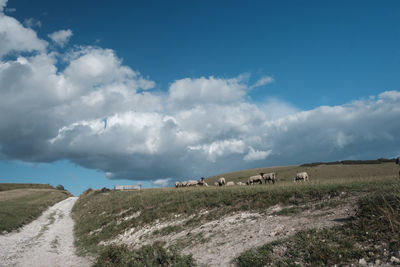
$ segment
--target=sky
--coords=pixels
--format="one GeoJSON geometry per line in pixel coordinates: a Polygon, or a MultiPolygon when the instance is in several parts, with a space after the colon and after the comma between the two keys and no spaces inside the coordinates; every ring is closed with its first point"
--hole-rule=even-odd
{"type": "Polygon", "coordinates": [[[102,1],[0,0],[0,182],[18,182],[62,184],[76,196],[88,188],[111,187],[115,184],[141,184],[145,187],[171,186],[173,182],[204,177],[242,169],[334,160],[390,158],[400,154],[400,74],[400,1],[200,1],[102,1]]]}

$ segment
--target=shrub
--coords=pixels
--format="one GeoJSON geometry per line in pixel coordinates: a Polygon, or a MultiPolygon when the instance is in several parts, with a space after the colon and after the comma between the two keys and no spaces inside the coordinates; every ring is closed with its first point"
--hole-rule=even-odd
{"type": "Polygon", "coordinates": [[[94,266],[102,267],[123,266],[151,267],[152,266],[189,266],[196,266],[195,262],[191,255],[181,256],[175,248],[167,249],[164,248],[161,243],[156,243],[152,245],[146,245],[137,250],[131,250],[125,245],[110,245],[104,248],[100,254],[94,266]]]}
{"type": "Polygon", "coordinates": [[[57,185],[56,188],[56,189],[61,190],[65,190],[64,186],[60,184],[61,185],[57,185]]]}

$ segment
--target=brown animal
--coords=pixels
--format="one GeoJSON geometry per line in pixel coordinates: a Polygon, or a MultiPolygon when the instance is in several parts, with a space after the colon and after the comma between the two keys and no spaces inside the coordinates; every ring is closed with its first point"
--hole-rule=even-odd
{"type": "Polygon", "coordinates": [[[175,187],[177,188],[181,186],[179,182],[175,182],[175,187]]]}

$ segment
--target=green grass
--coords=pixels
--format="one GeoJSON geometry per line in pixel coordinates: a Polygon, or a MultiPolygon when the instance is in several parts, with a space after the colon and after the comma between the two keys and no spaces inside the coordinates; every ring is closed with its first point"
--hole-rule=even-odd
{"type": "Polygon", "coordinates": [[[276,172],[277,176],[277,183],[286,182],[293,182],[296,173],[306,171],[309,175],[310,181],[316,181],[322,183],[343,180],[349,182],[353,180],[357,180],[361,178],[365,179],[386,178],[398,178],[398,174],[399,168],[394,162],[386,162],[379,164],[364,164],[344,165],[340,164],[334,165],[329,165],[323,164],[312,167],[302,166],[291,166],[260,168],[221,174],[205,179],[209,185],[213,185],[216,180],[220,177],[225,177],[227,181],[242,182],[246,182],[249,177],[263,172],[263,173],[276,172]]]}
{"type": "Polygon", "coordinates": [[[111,245],[104,248],[101,252],[97,260],[93,266],[100,267],[110,267],[114,266],[117,267],[122,266],[143,267],[162,266],[187,267],[196,266],[194,261],[191,255],[181,256],[175,248],[171,248],[165,249],[160,243],[156,243],[151,246],[147,245],[137,250],[130,250],[124,245],[111,245]]]}
{"type": "Polygon", "coordinates": [[[35,184],[29,183],[31,184],[19,183],[0,183],[0,191],[4,191],[18,189],[28,189],[26,188],[33,189],[55,189],[55,188],[48,184],[35,184]]]}
{"type": "Polygon", "coordinates": [[[311,201],[318,200],[338,195],[344,191],[373,191],[385,187],[390,187],[394,181],[393,179],[385,180],[333,184],[305,183],[293,185],[258,186],[211,188],[151,189],[139,191],[115,191],[104,193],[93,192],[81,197],[73,207],[73,217],[76,221],[75,230],[77,246],[94,253],[98,251],[98,242],[112,239],[129,228],[140,226],[159,220],[175,219],[174,214],[193,215],[196,216],[186,223],[194,225],[200,224],[205,221],[214,219],[235,211],[243,211],[250,210],[263,211],[270,207],[279,203],[297,205],[311,201]],[[137,212],[141,211],[140,216],[127,220],[121,220],[137,212]],[[208,214],[200,215],[202,210],[210,210],[208,214]],[[90,234],[93,230],[96,234],[90,234]]]}
{"type": "Polygon", "coordinates": [[[358,211],[357,218],[345,225],[319,230],[311,230],[301,231],[297,233],[292,237],[270,243],[260,247],[251,249],[241,254],[234,262],[239,266],[264,266],[268,265],[277,266],[293,266],[297,265],[308,266],[332,266],[336,264],[348,264],[357,263],[359,259],[364,258],[367,262],[374,263],[379,259],[381,263],[389,262],[392,256],[399,257],[400,241],[400,188],[397,184],[393,189],[387,188],[379,193],[374,193],[370,196],[362,198],[358,201],[358,211]]]}
{"type": "Polygon", "coordinates": [[[68,197],[72,196],[69,192],[52,189],[39,189],[35,185],[34,188],[21,187],[25,189],[16,189],[0,192],[0,233],[4,231],[8,232],[18,228],[32,221],[40,216],[44,210],[45,210],[50,206],[68,197]]]}
{"type": "MultiPolygon", "coordinates": [[[[208,179],[209,184],[216,178],[223,176],[228,180],[241,181],[246,181],[248,176],[261,172],[277,171],[278,175],[278,183],[251,186],[174,188],[154,189],[146,189],[139,191],[113,191],[89,190],[80,197],[73,208],[73,217],[76,222],[75,226],[76,244],[81,253],[99,254],[102,248],[98,244],[102,241],[112,240],[128,229],[164,220],[176,220],[175,214],[184,217],[193,216],[181,226],[162,229],[155,231],[153,235],[162,235],[181,231],[181,227],[192,227],[236,211],[249,211],[264,212],[270,207],[277,204],[288,205],[294,205],[293,209],[284,210],[280,212],[293,216],[309,203],[338,196],[343,192],[372,192],[392,188],[397,181],[398,166],[393,163],[383,163],[368,165],[320,165],[313,167],[305,167],[295,166],[247,170],[234,173],[219,175],[208,179]],[[310,182],[303,182],[293,183],[293,176],[300,171],[307,171],[310,176],[310,182]],[[139,216],[128,218],[139,212],[139,216]],[[201,213],[207,209],[208,213],[201,213]]],[[[321,204],[321,209],[330,204],[321,204]]]]}

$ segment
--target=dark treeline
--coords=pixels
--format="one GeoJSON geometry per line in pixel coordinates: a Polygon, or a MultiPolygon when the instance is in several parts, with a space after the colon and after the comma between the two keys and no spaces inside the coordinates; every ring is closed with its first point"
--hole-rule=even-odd
{"type": "Polygon", "coordinates": [[[396,159],[394,158],[390,159],[381,158],[374,160],[348,160],[329,162],[316,162],[303,164],[300,166],[305,167],[312,167],[320,165],[340,165],[338,164],[347,165],[366,164],[380,164],[388,162],[396,162],[396,159]]]}

